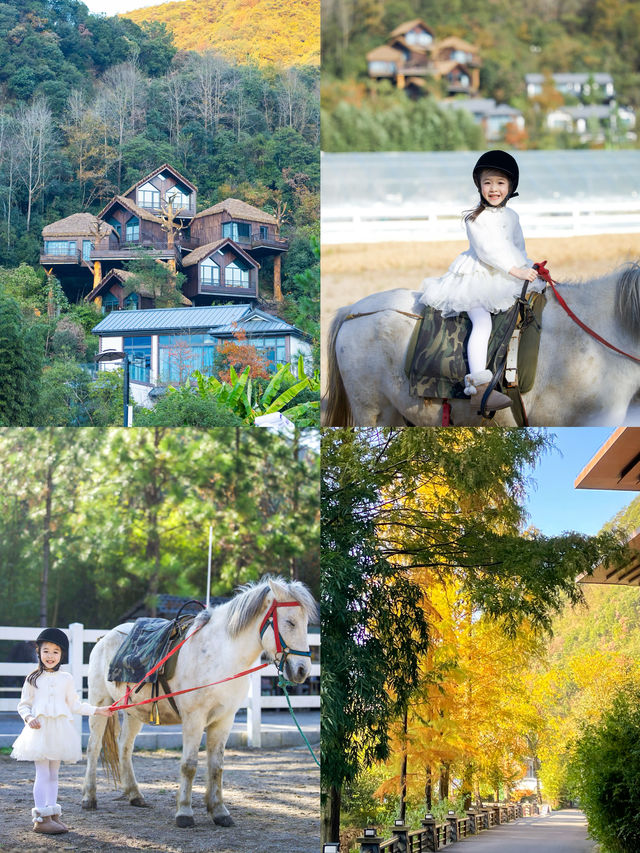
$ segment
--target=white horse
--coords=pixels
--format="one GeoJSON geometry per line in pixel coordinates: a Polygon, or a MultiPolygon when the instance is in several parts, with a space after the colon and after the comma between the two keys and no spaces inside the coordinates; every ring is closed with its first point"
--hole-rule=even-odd
{"type": "MultiPolygon", "coordinates": [[[[398,289],[374,294],[338,311],[331,325],[328,340],[328,386],[324,426],[348,426],[404,425],[407,421],[417,426],[441,425],[442,401],[412,397],[404,368],[410,338],[417,321],[411,315],[420,315],[419,292],[398,289]]],[[[523,399],[531,426],[617,426],[624,422],[630,403],[640,390],[640,363],[615,353],[591,337],[574,323],[558,303],[551,290],[547,289],[547,304],[543,312],[539,359],[535,383],[523,399]]],[[[580,319],[609,342],[636,357],[640,358],[640,264],[630,264],[596,280],[559,284],[558,290],[569,306],[580,319]]],[[[484,422],[467,400],[452,400],[452,420],[457,425],[477,425],[484,422]]],[[[496,413],[494,423],[509,426],[515,425],[511,410],[496,413]]]]}
{"type": "MultiPolygon", "coordinates": [[[[276,637],[278,632],[285,647],[283,673],[289,681],[303,683],[311,672],[307,631],[308,620],[317,618],[317,607],[311,594],[303,583],[268,577],[255,584],[246,584],[230,602],[204,611],[197,616],[188,633],[201,626],[180,649],[174,677],[168,682],[172,692],[211,683],[250,669],[263,650],[273,660],[282,661],[276,637]],[[269,622],[261,634],[261,623],[275,602],[275,625],[269,622]],[[295,602],[297,606],[278,606],[286,602],[295,602]]],[[[177,826],[194,826],[191,797],[202,733],[206,730],[207,768],[206,806],[215,823],[226,827],[234,824],[223,801],[222,778],[224,748],[237,711],[248,691],[248,675],[225,683],[175,697],[179,715],[174,712],[168,700],[157,702],[161,725],[182,724],[183,744],[176,818],[177,826]]],[[[126,685],[107,681],[109,664],[133,625],[128,623],[116,627],[99,640],[89,656],[89,702],[95,705],[109,704],[124,697],[126,685]]],[[[125,794],[133,807],[146,805],[135,778],[131,759],[135,737],[149,717],[150,704],[126,709],[118,743],[120,776],[125,794]]],[[[96,768],[107,723],[114,725],[118,736],[118,717],[91,716],[82,806],[86,809],[96,809],[96,768]]],[[[128,701],[135,702],[150,696],[150,684],[145,686],[128,701]]]]}

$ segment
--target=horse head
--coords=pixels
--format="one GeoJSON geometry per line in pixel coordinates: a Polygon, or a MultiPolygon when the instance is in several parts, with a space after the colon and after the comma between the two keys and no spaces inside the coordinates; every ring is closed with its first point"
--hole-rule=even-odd
{"type": "Polygon", "coordinates": [[[317,606],[308,588],[299,581],[289,582],[281,578],[267,577],[255,584],[245,585],[241,594],[232,600],[228,627],[232,637],[253,623],[259,634],[261,647],[277,665],[279,670],[290,681],[300,683],[305,681],[311,670],[310,652],[307,637],[307,627],[310,619],[317,619],[317,606]]]}

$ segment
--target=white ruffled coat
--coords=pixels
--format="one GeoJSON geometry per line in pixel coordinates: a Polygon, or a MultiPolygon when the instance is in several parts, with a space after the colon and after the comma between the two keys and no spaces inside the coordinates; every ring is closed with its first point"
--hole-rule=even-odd
{"type": "MultiPolygon", "coordinates": [[[[428,278],[423,281],[423,291],[420,301],[439,310],[446,316],[452,316],[476,307],[481,307],[492,313],[508,309],[520,295],[524,282],[508,273],[512,267],[532,267],[533,261],[527,257],[524,239],[517,213],[506,206],[486,209],[473,221],[466,221],[466,227],[470,248],[456,258],[443,276],[435,278],[428,278]]],[[[544,289],[544,281],[537,279],[527,288],[531,291],[544,289]]]]}
{"type": "Polygon", "coordinates": [[[59,760],[73,762],[80,760],[82,755],[80,737],[72,722],[74,714],[94,715],[96,707],[80,700],[75,692],[73,678],[70,673],[59,670],[53,673],[43,672],[38,678],[35,686],[25,680],[17,710],[25,723],[25,727],[13,745],[12,757],[18,760],[59,760]],[[30,716],[37,718],[41,726],[38,730],[26,725],[26,719],[30,716]]]}

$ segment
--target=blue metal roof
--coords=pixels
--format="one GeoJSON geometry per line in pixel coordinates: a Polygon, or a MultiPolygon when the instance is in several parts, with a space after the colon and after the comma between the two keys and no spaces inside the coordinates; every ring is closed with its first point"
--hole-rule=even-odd
{"type": "Polygon", "coordinates": [[[184,332],[189,331],[201,333],[210,332],[215,335],[231,335],[239,327],[245,329],[248,334],[261,334],[279,332],[302,336],[301,332],[293,326],[278,318],[253,308],[247,304],[239,305],[112,311],[97,325],[92,329],[93,333],[101,336],[122,335],[160,334],[170,332],[184,332]]]}

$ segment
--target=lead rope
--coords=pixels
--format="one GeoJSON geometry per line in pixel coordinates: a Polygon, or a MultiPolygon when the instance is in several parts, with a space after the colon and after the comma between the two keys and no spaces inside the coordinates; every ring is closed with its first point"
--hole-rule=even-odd
{"type": "Polygon", "coordinates": [[[286,680],[281,672],[278,681],[278,686],[282,689],[287,701],[290,713],[294,722],[306,745],[311,755],[318,767],[320,767],[320,761],[315,754],[307,738],[298,722],[292,707],[287,690],[287,686],[291,686],[294,684],[286,680]]]}

